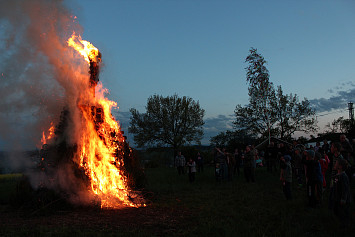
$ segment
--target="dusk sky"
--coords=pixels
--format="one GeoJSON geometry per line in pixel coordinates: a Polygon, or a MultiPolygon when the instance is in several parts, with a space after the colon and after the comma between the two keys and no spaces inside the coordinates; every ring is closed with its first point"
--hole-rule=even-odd
{"type": "Polygon", "coordinates": [[[351,0],[267,0],[180,0],[124,0],[101,1],[93,0],[63,1],[83,28],[82,38],[91,42],[101,51],[103,59],[100,80],[110,93],[108,97],[118,103],[119,108],[115,113],[129,139],[133,140],[127,130],[130,118],[129,108],[134,108],[144,114],[148,96],[156,94],[166,96],[177,95],[190,97],[198,102],[205,111],[205,136],[203,143],[208,145],[210,137],[231,128],[236,104],[246,105],[248,101],[245,61],[251,47],[257,48],[258,52],[265,58],[270,75],[270,80],[276,86],[281,85],[285,93],[297,94],[301,100],[305,97],[311,101],[317,112],[320,130],[328,122],[341,116],[348,118],[347,103],[355,99],[355,1],[351,0]]]}
{"type": "Polygon", "coordinates": [[[142,1],[89,1],[68,2],[79,22],[84,28],[83,38],[93,43],[103,54],[104,69],[101,74],[102,83],[110,90],[110,98],[118,103],[121,122],[124,128],[129,124],[129,108],[134,108],[144,113],[148,96],[155,94],[166,96],[176,93],[180,96],[187,96],[199,101],[202,108],[206,110],[205,121],[205,132],[207,137],[230,128],[236,104],[248,104],[245,64],[245,59],[251,47],[257,48],[259,53],[266,59],[271,81],[275,86],[281,85],[286,93],[296,93],[301,99],[305,97],[310,100],[317,110],[320,129],[324,129],[324,124],[341,115],[348,119],[347,103],[355,99],[355,59],[355,2],[351,0],[328,1],[320,0],[289,1],[285,0],[255,1],[224,0],[142,1]]]}

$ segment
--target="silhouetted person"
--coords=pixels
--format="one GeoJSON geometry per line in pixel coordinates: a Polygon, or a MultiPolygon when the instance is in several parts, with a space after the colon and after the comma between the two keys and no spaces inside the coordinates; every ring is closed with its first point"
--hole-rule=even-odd
{"type": "Polygon", "coordinates": [[[239,152],[238,148],[236,148],[234,153],[234,157],[235,161],[234,171],[233,171],[235,175],[237,173],[239,177],[240,173],[241,159],[241,154],[242,156],[241,152],[239,152]]]}
{"type": "Polygon", "coordinates": [[[196,165],[195,161],[190,158],[191,159],[187,162],[187,166],[188,172],[189,182],[193,182],[195,181],[196,165]]]}
{"type": "Polygon", "coordinates": [[[246,150],[245,151],[243,164],[244,168],[244,173],[246,181],[247,182],[255,182],[254,171],[253,173],[254,159],[254,154],[251,150],[251,148],[250,146],[246,146],[246,150]]]}
{"type": "Polygon", "coordinates": [[[182,155],[181,151],[179,151],[177,156],[176,157],[175,161],[178,172],[179,175],[184,174],[184,168],[186,164],[186,160],[184,156],[182,155]]]}
{"type": "Polygon", "coordinates": [[[199,172],[203,172],[203,169],[204,161],[202,156],[199,151],[197,154],[197,160],[196,158],[197,162],[197,171],[199,172]]]}

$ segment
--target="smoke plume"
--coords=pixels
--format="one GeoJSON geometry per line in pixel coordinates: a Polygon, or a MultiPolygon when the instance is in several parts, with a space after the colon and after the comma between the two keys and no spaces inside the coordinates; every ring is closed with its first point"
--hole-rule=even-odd
{"type": "MultiPolygon", "coordinates": [[[[40,144],[42,132],[49,129],[51,121],[57,125],[64,107],[70,112],[66,131],[72,131],[66,137],[68,143],[74,143],[79,134],[81,123],[72,123],[80,116],[77,108],[79,99],[82,104],[82,92],[89,89],[89,83],[88,64],[67,45],[67,41],[73,33],[82,34],[82,28],[75,20],[74,16],[65,6],[63,1],[53,0],[16,0],[8,1],[0,0],[0,49],[2,53],[0,60],[0,93],[2,98],[0,102],[0,141],[6,141],[7,149],[12,150],[26,150],[33,149],[40,144]]],[[[58,177],[73,177],[72,170],[63,168],[57,171],[58,182],[52,185],[68,190],[74,186],[67,181],[71,182],[76,179],[58,177]]],[[[11,158],[11,163],[27,163],[21,161],[27,158],[18,155],[11,158]]],[[[41,177],[33,175],[31,182],[36,185],[41,177]]]]}
{"type": "Polygon", "coordinates": [[[34,0],[29,1],[21,0],[0,2],[0,48],[2,55],[0,62],[0,93],[2,97],[0,104],[1,111],[0,118],[0,140],[6,141],[10,150],[33,148],[40,140],[42,131],[49,128],[51,122],[58,122],[61,111],[65,105],[75,105],[75,101],[81,88],[87,86],[82,84],[81,80],[76,79],[87,75],[87,65],[79,66],[84,62],[74,59],[73,51],[68,48],[66,41],[74,31],[80,34],[83,29],[75,22],[74,17],[64,5],[62,1],[34,0]]]}

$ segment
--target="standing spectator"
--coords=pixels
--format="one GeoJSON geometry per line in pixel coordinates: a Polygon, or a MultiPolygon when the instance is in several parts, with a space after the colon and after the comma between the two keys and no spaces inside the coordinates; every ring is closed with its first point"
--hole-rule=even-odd
{"type": "Polygon", "coordinates": [[[203,172],[203,169],[204,161],[202,156],[199,151],[197,154],[197,171],[200,172],[198,173],[203,172]]]}
{"type": "Polygon", "coordinates": [[[179,175],[184,174],[184,168],[186,164],[186,160],[184,156],[182,155],[181,151],[179,151],[177,156],[176,157],[175,161],[178,172],[179,175]]]}
{"type": "Polygon", "coordinates": [[[316,142],[316,146],[314,147],[314,151],[317,152],[318,152],[321,147],[320,142],[316,142]]]}
{"type": "Polygon", "coordinates": [[[254,154],[251,150],[251,148],[250,146],[246,146],[244,157],[243,165],[244,167],[244,174],[247,182],[255,182],[254,171],[253,173],[254,158],[254,154]]]}
{"type": "Polygon", "coordinates": [[[278,149],[276,145],[272,142],[271,143],[271,157],[270,161],[271,165],[271,172],[273,172],[273,170],[277,172],[277,165],[278,153],[278,149]]]}
{"type": "Polygon", "coordinates": [[[265,156],[267,156],[266,165],[267,163],[267,169],[269,172],[273,172],[273,168],[276,172],[276,168],[277,152],[277,148],[275,146],[274,142],[271,142],[268,147],[266,152],[265,156]]]}
{"type": "Polygon", "coordinates": [[[317,163],[314,159],[315,155],[315,153],[313,149],[312,149],[305,151],[306,156],[306,160],[302,161],[305,165],[306,178],[307,194],[309,202],[309,206],[311,207],[315,207],[317,202],[316,199],[316,167],[317,163]]]}
{"type": "Polygon", "coordinates": [[[189,182],[193,182],[195,181],[196,165],[195,161],[194,160],[190,158],[190,159],[187,163],[188,172],[189,182]]]}
{"type": "Polygon", "coordinates": [[[344,159],[346,159],[348,163],[348,167],[345,171],[348,177],[350,182],[352,181],[352,176],[353,176],[352,172],[351,163],[351,157],[353,152],[353,148],[350,142],[346,137],[345,134],[341,134],[343,135],[340,135],[340,142],[342,147],[341,152],[342,155],[344,159]]]}
{"type": "Polygon", "coordinates": [[[256,161],[256,165],[260,167],[263,167],[265,163],[264,156],[265,158],[265,154],[264,150],[260,150],[262,151],[258,152],[257,160],[256,161]]]}
{"type": "Polygon", "coordinates": [[[221,148],[223,149],[221,150],[218,148],[216,148],[217,152],[216,163],[219,164],[219,175],[222,180],[225,180],[228,176],[227,158],[227,153],[225,148],[221,148]]]}
{"type": "Polygon", "coordinates": [[[250,153],[251,151],[253,158],[253,164],[251,172],[252,170],[252,177],[256,178],[255,177],[256,161],[258,158],[258,150],[256,149],[254,143],[252,146],[251,144],[251,149],[250,153]]]}
{"type": "Polygon", "coordinates": [[[351,196],[350,189],[349,180],[345,172],[347,169],[348,162],[344,159],[339,159],[336,163],[337,174],[334,179],[334,188],[331,193],[333,202],[333,210],[336,216],[338,216],[341,222],[341,225],[346,227],[349,225],[351,196]]]}
{"type": "Polygon", "coordinates": [[[244,160],[245,150],[241,149],[240,152],[240,159],[241,167],[244,166],[244,160]]]}
{"type": "Polygon", "coordinates": [[[227,153],[227,159],[228,175],[228,181],[232,181],[233,179],[233,174],[234,176],[233,170],[235,166],[235,159],[233,154],[229,153],[227,153]]]}
{"type": "Polygon", "coordinates": [[[315,190],[316,204],[321,204],[323,191],[323,178],[321,166],[320,162],[321,156],[322,155],[318,152],[315,152],[315,174],[314,172],[315,178],[315,190]]]}
{"type": "Polygon", "coordinates": [[[331,169],[330,186],[329,205],[329,209],[333,209],[334,208],[334,204],[333,195],[331,195],[334,191],[334,184],[336,176],[338,172],[336,165],[339,160],[343,160],[344,159],[341,154],[340,152],[341,150],[341,144],[338,142],[331,144],[331,152],[332,156],[331,169]]]}
{"type": "Polygon", "coordinates": [[[332,166],[330,181],[330,186],[332,189],[333,185],[334,179],[337,174],[337,170],[335,165],[338,160],[343,159],[343,156],[341,154],[342,147],[340,143],[338,142],[334,142],[336,143],[332,143],[331,148],[332,159],[331,168],[332,166]]]}
{"type": "Polygon", "coordinates": [[[240,173],[241,157],[241,154],[242,156],[241,152],[239,152],[238,148],[236,148],[234,154],[235,163],[234,170],[234,174],[236,174],[237,173],[239,177],[240,173]]]}
{"type": "Polygon", "coordinates": [[[304,172],[303,172],[302,155],[300,149],[296,148],[294,151],[294,157],[293,161],[295,173],[295,176],[297,180],[298,185],[301,186],[303,185],[303,178],[304,172]]]}
{"type": "Polygon", "coordinates": [[[323,143],[322,147],[323,151],[327,154],[328,157],[330,152],[330,148],[329,144],[327,140],[324,140],[323,143]]]}
{"type": "Polygon", "coordinates": [[[286,198],[288,200],[292,199],[291,187],[292,179],[292,173],[291,160],[291,156],[287,155],[281,157],[280,178],[281,181],[283,186],[283,191],[286,198]]]}
{"type": "Polygon", "coordinates": [[[340,143],[342,147],[341,149],[341,153],[344,159],[345,159],[349,162],[348,163],[350,162],[350,158],[353,151],[353,148],[351,144],[347,138],[346,138],[345,134],[341,134],[340,137],[340,143]]]}
{"type": "Polygon", "coordinates": [[[322,174],[323,178],[323,191],[326,187],[326,181],[325,174],[328,168],[328,166],[330,162],[330,161],[326,153],[323,149],[322,147],[321,149],[319,149],[320,158],[319,160],[321,167],[322,174]]]}

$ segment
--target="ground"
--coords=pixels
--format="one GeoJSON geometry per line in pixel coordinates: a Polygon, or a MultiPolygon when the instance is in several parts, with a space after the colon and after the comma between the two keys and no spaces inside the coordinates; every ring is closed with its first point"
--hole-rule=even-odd
{"type": "MultiPolygon", "coordinates": [[[[279,179],[279,172],[268,173],[265,168],[258,168],[256,172],[256,183],[246,183],[243,175],[237,176],[231,181],[216,181],[213,167],[206,167],[205,172],[196,174],[196,179],[195,183],[189,183],[187,175],[178,175],[176,169],[164,168],[145,169],[148,181],[146,189],[150,192],[148,207],[134,208],[125,208],[117,210],[103,210],[92,208],[64,208],[60,205],[53,209],[54,204],[40,208],[30,208],[12,207],[4,202],[0,207],[0,236],[86,236],[220,236],[278,236],[282,237],[295,236],[317,236],[321,237],[334,236],[354,236],[355,226],[355,208],[352,204],[351,212],[353,217],[351,226],[347,229],[342,228],[338,219],[327,207],[328,189],[324,194],[323,204],[315,208],[310,208],[307,204],[306,191],[304,186],[300,187],[294,182],[292,191],[293,199],[288,201],[284,197],[279,179]]],[[[0,183],[0,198],[9,189],[8,182],[0,183]]],[[[355,193],[354,186],[351,193],[355,193]]]]}
{"type": "Polygon", "coordinates": [[[22,211],[7,209],[9,207],[3,207],[7,210],[3,210],[0,216],[0,227],[10,230],[18,230],[29,231],[31,228],[40,226],[45,229],[54,229],[63,228],[88,230],[94,232],[115,232],[121,230],[128,233],[131,231],[137,232],[140,228],[148,233],[153,233],[156,235],[169,235],[177,232],[180,227],[185,225],[187,219],[192,215],[186,210],[174,210],[167,208],[157,208],[150,206],[149,207],[133,208],[126,208],[115,210],[96,210],[88,208],[82,208],[74,210],[64,211],[57,211],[51,214],[45,214],[22,211]]]}

